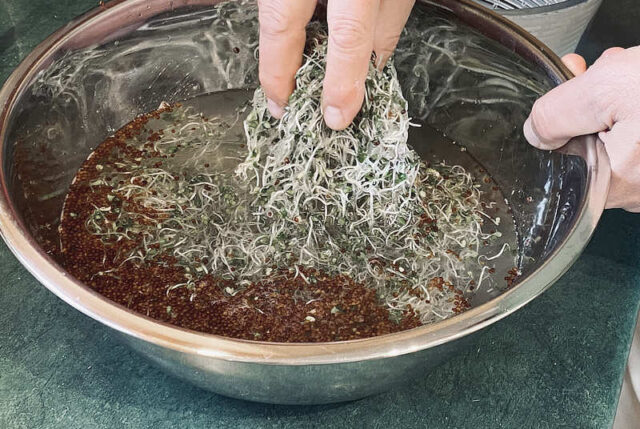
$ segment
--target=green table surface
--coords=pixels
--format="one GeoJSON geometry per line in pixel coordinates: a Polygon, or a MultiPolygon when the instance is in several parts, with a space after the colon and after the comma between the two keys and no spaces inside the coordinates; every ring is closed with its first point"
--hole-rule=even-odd
{"type": "MultiPolygon", "coordinates": [[[[45,289],[15,259],[3,243],[0,247],[0,428],[233,427],[323,427],[536,428],[602,428],[611,426],[640,300],[640,217],[619,211],[607,212],[585,254],[553,288],[517,313],[483,331],[478,337],[477,345],[428,374],[416,374],[414,384],[377,396],[345,404],[297,407],[264,405],[225,398],[199,389],[164,374],[118,342],[108,329],[71,308],[45,289]]],[[[16,65],[44,37],[74,17],[97,4],[97,0],[0,0],[0,82],[4,81],[16,65]]]]}

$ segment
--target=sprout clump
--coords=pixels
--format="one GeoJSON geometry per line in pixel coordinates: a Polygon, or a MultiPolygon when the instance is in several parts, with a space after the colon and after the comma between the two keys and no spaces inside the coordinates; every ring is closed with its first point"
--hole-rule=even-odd
{"type": "MultiPolygon", "coordinates": [[[[317,280],[303,273],[316,271],[328,275],[346,275],[375,290],[393,318],[401,318],[408,311],[416,312],[423,324],[441,320],[466,309],[465,294],[481,284],[488,270],[479,263],[480,246],[500,234],[484,232],[480,187],[463,167],[441,164],[427,165],[407,143],[410,120],[393,63],[380,70],[370,66],[362,110],[346,130],[334,131],[325,126],[320,105],[327,44],[327,34],[318,24],[312,24],[304,62],[296,76],[296,89],[281,121],[270,116],[262,89],[255,90],[252,109],[244,123],[246,147],[238,157],[239,146],[228,145],[224,132],[234,126],[217,118],[208,119],[181,107],[158,114],[169,125],[147,138],[131,137],[128,145],[146,156],[122,160],[99,173],[114,184],[109,207],[96,207],[85,228],[105,242],[135,241],[139,244],[117,258],[122,261],[167,263],[166,254],[184,268],[184,281],[169,286],[167,292],[185,286],[196,294],[198,282],[204,275],[234,281],[237,286],[224,291],[231,294],[285,268],[312,284],[317,280]]],[[[99,179],[95,186],[104,186],[107,179],[99,179]]]]}

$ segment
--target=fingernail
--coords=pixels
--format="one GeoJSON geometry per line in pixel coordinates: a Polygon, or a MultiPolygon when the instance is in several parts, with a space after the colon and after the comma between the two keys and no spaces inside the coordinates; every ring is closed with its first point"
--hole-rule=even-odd
{"type": "Polygon", "coordinates": [[[284,114],[284,107],[277,103],[271,99],[267,99],[267,105],[268,109],[271,114],[271,115],[277,119],[281,119],[284,114]]]}
{"type": "Polygon", "coordinates": [[[334,106],[328,106],[324,109],[323,114],[325,122],[329,128],[336,130],[340,130],[346,128],[348,124],[341,110],[334,106]]]}
{"type": "Polygon", "coordinates": [[[533,146],[539,149],[545,149],[545,146],[540,139],[535,131],[534,131],[532,123],[531,118],[528,118],[525,122],[523,128],[524,135],[528,142],[533,146]]]}

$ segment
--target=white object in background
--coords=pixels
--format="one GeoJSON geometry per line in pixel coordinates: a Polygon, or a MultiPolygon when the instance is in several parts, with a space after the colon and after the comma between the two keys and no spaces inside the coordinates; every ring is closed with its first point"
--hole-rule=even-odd
{"type": "Polygon", "coordinates": [[[582,36],[601,4],[603,0],[475,0],[478,2],[496,11],[521,26],[539,39],[560,56],[574,52],[582,36]]]}

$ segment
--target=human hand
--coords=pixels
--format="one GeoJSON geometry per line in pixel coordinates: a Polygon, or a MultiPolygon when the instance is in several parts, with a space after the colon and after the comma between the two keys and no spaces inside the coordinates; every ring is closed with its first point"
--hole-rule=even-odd
{"type": "MultiPolygon", "coordinates": [[[[329,0],[327,8],[329,35],[326,72],[324,80],[322,106],[325,121],[330,128],[338,130],[346,128],[352,121],[360,109],[364,99],[364,85],[372,52],[376,53],[376,65],[381,68],[391,55],[397,43],[415,0],[329,0]]],[[[259,39],[260,53],[259,73],[261,85],[267,97],[269,110],[274,117],[281,118],[288,99],[295,88],[295,74],[301,65],[306,38],[305,27],[312,17],[316,6],[316,0],[258,0],[260,31],[259,39]]]]}
{"type": "Polygon", "coordinates": [[[608,50],[587,70],[585,61],[579,55],[571,54],[563,58],[566,65],[577,77],[557,87],[539,99],[534,105],[529,119],[525,122],[524,131],[527,140],[535,147],[548,150],[556,149],[567,143],[571,138],[582,135],[597,133],[604,143],[611,162],[612,177],[606,208],[621,208],[634,212],[640,212],[640,72],[640,46],[631,49],[613,48],[608,50]]]}

